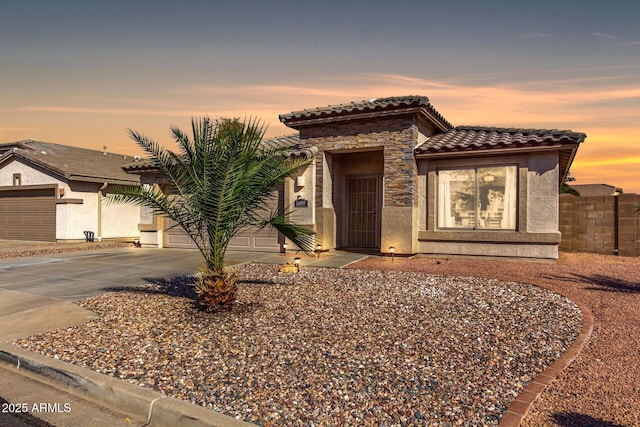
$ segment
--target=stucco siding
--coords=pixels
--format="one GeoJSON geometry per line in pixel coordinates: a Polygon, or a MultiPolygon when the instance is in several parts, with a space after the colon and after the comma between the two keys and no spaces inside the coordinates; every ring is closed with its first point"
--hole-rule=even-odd
{"type": "Polygon", "coordinates": [[[290,218],[292,222],[301,225],[313,227],[315,223],[315,211],[314,207],[315,197],[315,169],[316,159],[311,164],[285,181],[285,208],[289,209],[291,214],[290,218]],[[302,200],[307,202],[307,207],[303,206],[295,207],[295,200],[302,200]],[[305,185],[300,185],[302,183],[305,185]]]}
{"type": "Polygon", "coordinates": [[[140,216],[140,208],[129,204],[112,204],[106,203],[103,199],[102,206],[101,236],[103,239],[120,238],[128,238],[137,237],[141,234],[138,229],[138,219],[140,216]]]}
{"type": "Polygon", "coordinates": [[[527,203],[528,209],[527,220],[527,230],[530,232],[549,232],[558,231],[559,227],[558,217],[559,199],[558,152],[545,152],[547,153],[533,154],[529,156],[528,168],[527,203]]]}
{"type": "Polygon", "coordinates": [[[58,204],[56,217],[57,229],[56,235],[58,240],[80,240],[85,238],[83,231],[93,231],[97,238],[97,193],[92,193],[73,192],[67,197],[83,201],[80,203],[76,203],[58,204]]]}
{"type": "Polygon", "coordinates": [[[21,185],[32,185],[57,184],[61,187],[68,188],[65,182],[55,177],[52,173],[48,173],[43,170],[34,168],[14,158],[6,163],[0,166],[0,186],[10,186],[14,185],[13,178],[14,174],[21,174],[21,185]]]}
{"type": "Polygon", "coordinates": [[[535,244],[531,243],[521,244],[500,244],[484,242],[431,242],[420,242],[419,247],[419,252],[427,254],[456,255],[454,254],[478,256],[511,257],[545,259],[558,259],[558,244],[535,244]]]}

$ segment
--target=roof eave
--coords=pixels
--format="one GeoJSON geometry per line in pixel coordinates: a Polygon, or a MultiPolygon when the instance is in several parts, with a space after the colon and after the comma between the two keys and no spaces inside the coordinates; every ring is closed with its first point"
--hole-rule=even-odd
{"type": "Polygon", "coordinates": [[[121,185],[140,185],[139,180],[130,179],[130,180],[117,178],[103,177],[96,177],[77,175],[72,175],[69,179],[69,181],[84,182],[99,183],[103,183],[121,185]]]}
{"type": "MultiPolygon", "coordinates": [[[[495,155],[514,154],[547,151],[554,151],[565,150],[570,147],[577,151],[578,144],[552,144],[554,145],[532,146],[518,146],[495,148],[481,148],[461,150],[444,150],[432,152],[415,153],[415,158],[418,159],[442,158],[449,157],[472,156],[485,156],[488,154],[495,155]]],[[[421,144],[417,149],[421,146],[425,144],[421,144]]]]}
{"type": "Polygon", "coordinates": [[[579,146],[579,142],[572,147],[569,158],[566,165],[563,170],[560,171],[559,184],[561,185],[565,182],[566,178],[568,175],[573,162],[577,153],[577,150],[579,146]]]}

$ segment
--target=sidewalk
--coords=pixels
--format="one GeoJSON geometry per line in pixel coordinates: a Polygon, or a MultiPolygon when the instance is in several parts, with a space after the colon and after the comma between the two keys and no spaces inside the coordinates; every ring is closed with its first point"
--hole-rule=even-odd
{"type": "MultiPolygon", "coordinates": [[[[194,426],[241,427],[249,424],[198,406],[80,367],[24,350],[11,344],[13,340],[86,322],[96,318],[95,314],[65,300],[0,288],[0,374],[4,380],[0,388],[0,395],[12,403],[25,403],[32,414],[56,426],[194,426]],[[44,411],[36,411],[43,405],[44,411]]],[[[301,265],[339,268],[366,257],[366,255],[336,251],[322,254],[318,258],[300,255],[301,265]]],[[[250,262],[283,264],[293,261],[297,254],[255,253],[232,251],[226,256],[229,265],[250,262]]],[[[9,268],[39,263],[38,258],[6,259],[0,263],[9,268]]]]}

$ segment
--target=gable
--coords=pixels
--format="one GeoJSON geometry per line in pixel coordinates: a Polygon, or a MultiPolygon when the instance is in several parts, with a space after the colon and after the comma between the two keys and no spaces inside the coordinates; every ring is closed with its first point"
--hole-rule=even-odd
{"type": "Polygon", "coordinates": [[[18,158],[14,157],[0,163],[0,187],[5,186],[14,186],[14,174],[21,174],[21,185],[59,184],[64,183],[64,179],[58,175],[18,158]]]}

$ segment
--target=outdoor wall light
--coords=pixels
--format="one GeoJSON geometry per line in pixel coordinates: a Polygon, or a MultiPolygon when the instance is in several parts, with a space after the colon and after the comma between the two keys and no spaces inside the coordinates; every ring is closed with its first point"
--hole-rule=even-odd
{"type": "Polygon", "coordinates": [[[296,186],[299,187],[304,187],[306,183],[305,177],[303,176],[298,176],[296,179],[296,186]]]}

